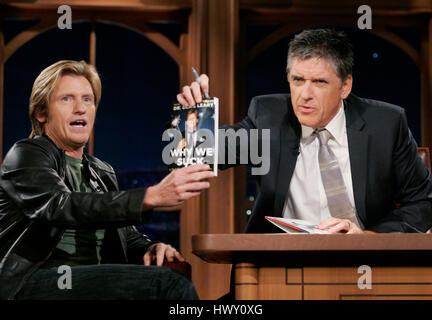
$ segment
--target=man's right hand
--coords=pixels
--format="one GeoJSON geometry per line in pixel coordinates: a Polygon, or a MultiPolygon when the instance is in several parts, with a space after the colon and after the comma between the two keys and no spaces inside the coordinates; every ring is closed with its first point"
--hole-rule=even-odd
{"type": "Polygon", "coordinates": [[[183,107],[193,106],[201,102],[203,97],[202,92],[209,92],[209,77],[205,74],[200,74],[200,84],[196,81],[192,82],[190,86],[184,86],[182,89],[182,93],[177,94],[177,100],[183,107]]]}
{"type": "Polygon", "coordinates": [[[201,191],[209,188],[210,184],[209,179],[214,177],[213,171],[210,171],[210,166],[206,164],[198,164],[174,170],[168,175],[158,184],[147,188],[143,203],[143,211],[151,209],[155,207],[172,206],[177,205],[191,198],[199,195],[201,191]]]}

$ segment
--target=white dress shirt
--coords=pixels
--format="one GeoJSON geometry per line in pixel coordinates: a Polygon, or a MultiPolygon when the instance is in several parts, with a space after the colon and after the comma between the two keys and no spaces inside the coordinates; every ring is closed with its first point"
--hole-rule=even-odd
{"type": "Polygon", "coordinates": [[[189,147],[194,147],[196,146],[197,138],[197,130],[189,131],[187,128],[186,131],[186,146],[189,147]]]}
{"type": "MultiPolygon", "coordinates": [[[[302,136],[300,140],[300,146],[299,153],[284,205],[283,214],[283,218],[302,219],[317,224],[331,216],[328,206],[324,187],[322,182],[318,158],[319,144],[318,138],[312,135],[314,128],[308,127],[302,125],[302,136]]],[[[342,101],[341,106],[337,114],[329,123],[325,128],[332,134],[328,144],[335,155],[339,164],[351,204],[355,208],[349,155],[348,142],[346,130],[346,119],[342,101]]]]}

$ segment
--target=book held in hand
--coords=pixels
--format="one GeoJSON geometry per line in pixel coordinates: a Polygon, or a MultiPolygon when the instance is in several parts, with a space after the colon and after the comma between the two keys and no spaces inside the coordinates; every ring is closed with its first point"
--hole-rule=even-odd
{"type": "Polygon", "coordinates": [[[321,230],[317,228],[317,225],[304,220],[292,219],[282,218],[278,217],[264,216],[267,220],[281,229],[287,233],[299,233],[322,234],[329,234],[329,232],[325,230],[321,230]]]}
{"type": "Polygon", "coordinates": [[[170,170],[185,167],[196,164],[209,164],[213,169],[213,173],[217,176],[218,144],[218,116],[219,98],[213,97],[192,106],[185,107],[177,103],[173,105],[172,114],[169,127],[164,133],[163,140],[171,142],[164,148],[162,157],[164,161],[168,166],[170,170]]]}

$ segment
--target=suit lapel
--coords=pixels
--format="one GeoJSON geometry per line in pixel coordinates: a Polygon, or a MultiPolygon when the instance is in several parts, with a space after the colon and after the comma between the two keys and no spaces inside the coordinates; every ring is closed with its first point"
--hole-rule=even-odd
{"type": "Polygon", "coordinates": [[[289,111],[285,120],[282,124],[280,130],[280,154],[278,168],[276,176],[277,184],[276,182],[274,216],[282,216],[282,212],[291,179],[292,175],[294,171],[299,150],[299,144],[301,133],[301,127],[297,119],[292,112],[292,106],[288,104],[289,111]]]}
{"type": "Polygon", "coordinates": [[[354,199],[357,212],[362,224],[366,221],[366,211],[365,204],[367,171],[368,141],[368,135],[363,129],[365,122],[358,113],[355,103],[352,102],[352,98],[348,98],[346,101],[346,107],[345,109],[347,133],[349,152],[354,199]]]}

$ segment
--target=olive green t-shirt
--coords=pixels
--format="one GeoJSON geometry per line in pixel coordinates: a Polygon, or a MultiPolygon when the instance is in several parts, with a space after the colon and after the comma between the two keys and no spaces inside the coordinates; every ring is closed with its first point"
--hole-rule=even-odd
{"type": "MultiPolygon", "coordinates": [[[[100,251],[104,237],[105,230],[66,229],[62,238],[50,258],[44,263],[43,268],[57,267],[61,265],[66,265],[73,266],[80,265],[99,264],[101,260],[100,251]]],[[[88,183],[83,177],[82,170],[82,159],[71,157],[66,155],[66,163],[72,178],[71,184],[74,192],[93,192],[88,183]]]]}

